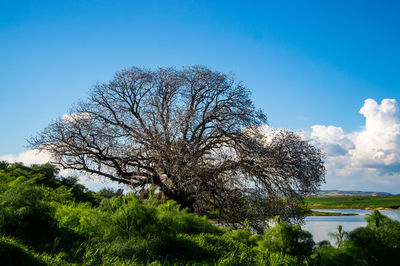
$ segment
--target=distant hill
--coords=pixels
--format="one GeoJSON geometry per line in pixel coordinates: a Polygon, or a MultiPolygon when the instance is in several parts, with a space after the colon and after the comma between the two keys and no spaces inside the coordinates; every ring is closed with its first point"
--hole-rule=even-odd
{"type": "Polygon", "coordinates": [[[321,191],[312,195],[313,196],[385,196],[399,196],[400,194],[394,194],[386,192],[381,192],[361,191],[351,191],[333,190],[321,190],[321,191]]]}

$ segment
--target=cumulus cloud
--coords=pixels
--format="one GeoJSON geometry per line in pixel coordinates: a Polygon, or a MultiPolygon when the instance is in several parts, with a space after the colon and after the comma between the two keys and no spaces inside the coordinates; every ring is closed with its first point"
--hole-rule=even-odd
{"type": "Polygon", "coordinates": [[[333,126],[327,126],[315,125],[311,127],[312,129],[311,138],[319,144],[323,146],[326,153],[332,156],[346,155],[347,151],[354,148],[354,144],[343,132],[342,128],[333,126]]]}
{"type": "Polygon", "coordinates": [[[398,104],[395,99],[384,99],[379,105],[374,99],[366,99],[359,113],[365,117],[365,126],[360,130],[349,133],[344,133],[341,127],[333,126],[315,125],[311,127],[312,131],[309,137],[312,141],[326,153],[328,174],[332,174],[342,176],[357,176],[372,180],[375,182],[386,183],[395,179],[400,181],[400,117],[398,104]]]}
{"type": "Polygon", "coordinates": [[[17,155],[13,155],[11,154],[0,156],[0,161],[6,161],[11,163],[20,162],[24,163],[25,165],[40,164],[46,163],[50,161],[50,155],[46,152],[40,152],[39,150],[33,149],[35,150],[29,150],[21,153],[17,155]]]}
{"type": "Polygon", "coordinates": [[[365,101],[363,108],[362,106],[360,113],[365,116],[366,120],[365,129],[354,136],[355,149],[351,151],[352,159],[353,164],[357,167],[376,168],[388,173],[393,172],[399,172],[400,168],[400,120],[398,104],[395,99],[384,99],[380,106],[372,98],[365,101]]]}

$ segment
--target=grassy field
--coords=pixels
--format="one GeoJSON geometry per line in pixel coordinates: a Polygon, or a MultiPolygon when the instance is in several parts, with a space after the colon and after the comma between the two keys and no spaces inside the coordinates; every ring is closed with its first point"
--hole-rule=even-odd
{"type": "Polygon", "coordinates": [[[326,212],[316,211],[312,211],[306,216],[353,216],[358,214],[348,213],[332,212],[326,212]]]}
{"type": "Polygon", "coordinates": [[[368,196],[328,196],[324,197],[307,197],[305,201],[309,209],[313,209],[317,208],[318,209],[370,209],[368,208],[374,209],[381,208],[396,209],[400,208],[400,197],[390,197],[368,196]]]}

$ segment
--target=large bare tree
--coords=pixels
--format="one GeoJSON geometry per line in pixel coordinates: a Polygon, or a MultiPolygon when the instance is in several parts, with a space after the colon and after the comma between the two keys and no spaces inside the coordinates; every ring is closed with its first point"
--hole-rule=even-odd
{"type": "Polygon", "coordinates": [[[266,117],[262,111],[256,110],[249,96],[249,90],[229,75],[213,71],[200,65],[179,70],[171,68],[162,68],[155,71],[136,67],[117,73],[112,81],[94,86],[87,100],[76,105],[69,114],[53,122],[36,137],[30,141],[33,147],[50,152],[53,156],[54,163],[64,168],[104,176],[112,180],[129,185],[137,191],[153,186],[167,197],[198,213],[214,215],[220,222],[238,226],[246,219],[255,229],[262,230],[268,217],[279,215],[285,220],[302,218],[301,206],[304,195],[316,191],[324,180],[325,170],[321,152],[293,132],[282,130],[265,133],[262,125],[266,123],[266,117]]]}

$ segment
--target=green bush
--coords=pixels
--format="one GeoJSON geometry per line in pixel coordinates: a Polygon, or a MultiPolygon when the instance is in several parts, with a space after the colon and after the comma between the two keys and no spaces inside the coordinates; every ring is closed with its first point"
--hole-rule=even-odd
{"type": "Polygon", "coordinates": [[[196,234],[208,232],[211,233],[218,233],[223,232],[218,228],[210,224],[206,219],[187,212],[187,210],[180,210],[179,206],[173,202],[162,204],[157,199],[152,199],[141,201],[136,197],[132,195],[121,197],[113,197],[110,199],[103,199],[99,207],[100,214],[103,218],[97,220],[105,226],[98,226],[104,229],[102,242],[107,243],[99,245],[104,247],[105,253],[109,256],[117,256],[126,258],[137,257],[143,260],[168,256],[173,257],[179,257],[181,252],[182,244],[177,238],[177,234],[196,234]]]}
{"type": "Polygon", "coordinates": [[[317,248],[313,256],[313,258],[317,265],[348,265],[350,266],[355,265],[365,265],[366,263],[362,259],[354,255],[349,249],[345,248],[335,248],[331,246],[326,246],[317,248]]]}
{"type": "Polygon", "coordinates": [[[43,261],[36,257],[34,253],[21,244],[14,240],[2,237],[0,239],[0,260],[3,265],[47,265],[43,261]]]}
{"type": "Polygon", "coordinates": [[[53,216],[53,211],[49,205],[42,201],[42,194],[41,190],[29,184],[24,183],[15,186],[0,195],[0,233],[7,236],[12,236],[21,239],[25,243],[31,246],[42,248],[47,248],[52,245],[57,228],[57,223],[53,216]]]}
{"type": "Polygon", "coordinates": [[[371,214],[366,216],[367,226],[363,228],[358,228],[349,233],[349,237],[348,246],[355,255],[366,260],[368,264],[375,264],[394,265],[398,264],[398,254],[400,254],[400,222],[395,221],[375,210],[371,214]]]}
{"type": "Polygon", "coordinates": [[[36,253],[20,242],[14,239],[5,237],[0,237],[0,259],[1,265],[24,265],[28,266],[35,265],[66,265],[70,264],[63,259],[63,254],[56,254],[52,256],[45,254],[40,254],[36,253]]]}
{"type": "Polygon", "coordinates": [[[400,254],[400,223],[392,220],[378,211],[373,211],[372,213],[366,216],[367,226],[354,229],[354,230],[348,233],[348,239],[343,241],[339,246],[339,248],[327,247],[322,247],[317,249],[313,257],[323,265],[398,265],[398,254],[400,254]]]}
{"type": "Polygon", "coordinates": [[[170,201],[165,204],[158,204],[156,207],[156,211],[157,219],[161,227],[159,229],[170,233],[171,234],[175,234],[182,233],[189,234],[210,233],[221,234],[222,230],[208,222],[207,217],[200,217],[193,213],[189,213],[187,209],[180,210],[180,205],[173,201],[170,201]]]}
{"type": "Polygon", "coordinates": [[[262,240],[258,242],[259,248],[261,250],[267,250],[275,252],[281,252],[284,254],[288,254],[299,258],[303,258],[309,256],[313,253],[313,249],[315,244],[313,240],[312,235],[308,231],[302,230],[298,224],[293,226],[281,221],[279,217],[276,217],[275,222],[275,226],[269,229],[265,230],[262,240]]]}
{"type": "Polygon", "coordinates": [[[203,260],[205,258],[217,260],[220,259],[229,254],[240,254],[244,261],[248,261],[251,265],[253,258],[257,255],[257,251],[252,248],[247,246],[244,244],[234,240],[226,235],[219,236],[214,234],[206,233],[202,233],[198,235],[179,234],[178,237],[180,244],[179,248],[181,256],[187,259],[203,260]]]}
{"type": "Polygon", "coordinates": [[[234,240],[242,243],[248,246],[254,247],[257,246],[258,241],[261,240],[262,237],[260,236],[254,235],[248,230],[235,230],[227,234],[227,236],[234,240]]]}
{"type": "Polygon", "coordinates": [[[236,230],[214,226],[204,217],[199,217],[180,207],[176,202],[156,199],[150,190],[147,199],[140,199],[133,195],[122,196],[122,191],[116,192],[106,189],[98,193],[91,192],[77,183],[76,178],[56,178],[57,169],[49,165],[26,167],[21,164],[0,163],[0,264],[19,265],[176,265],[188,264],[199,265],[397,265],[397,257],[400,252],[400,223],[392,220],[376,211],[366,216],[367,226],[355,229],[346,236],[342,230],[332,234],[338,237],[338,248],[334,248],[326,241],[315,246],[310,233],[301,229],[299,225],[290,225],[277,218],[275,226],[266,230],[262,236],[254,235],[248,230],[236,230]]]}

